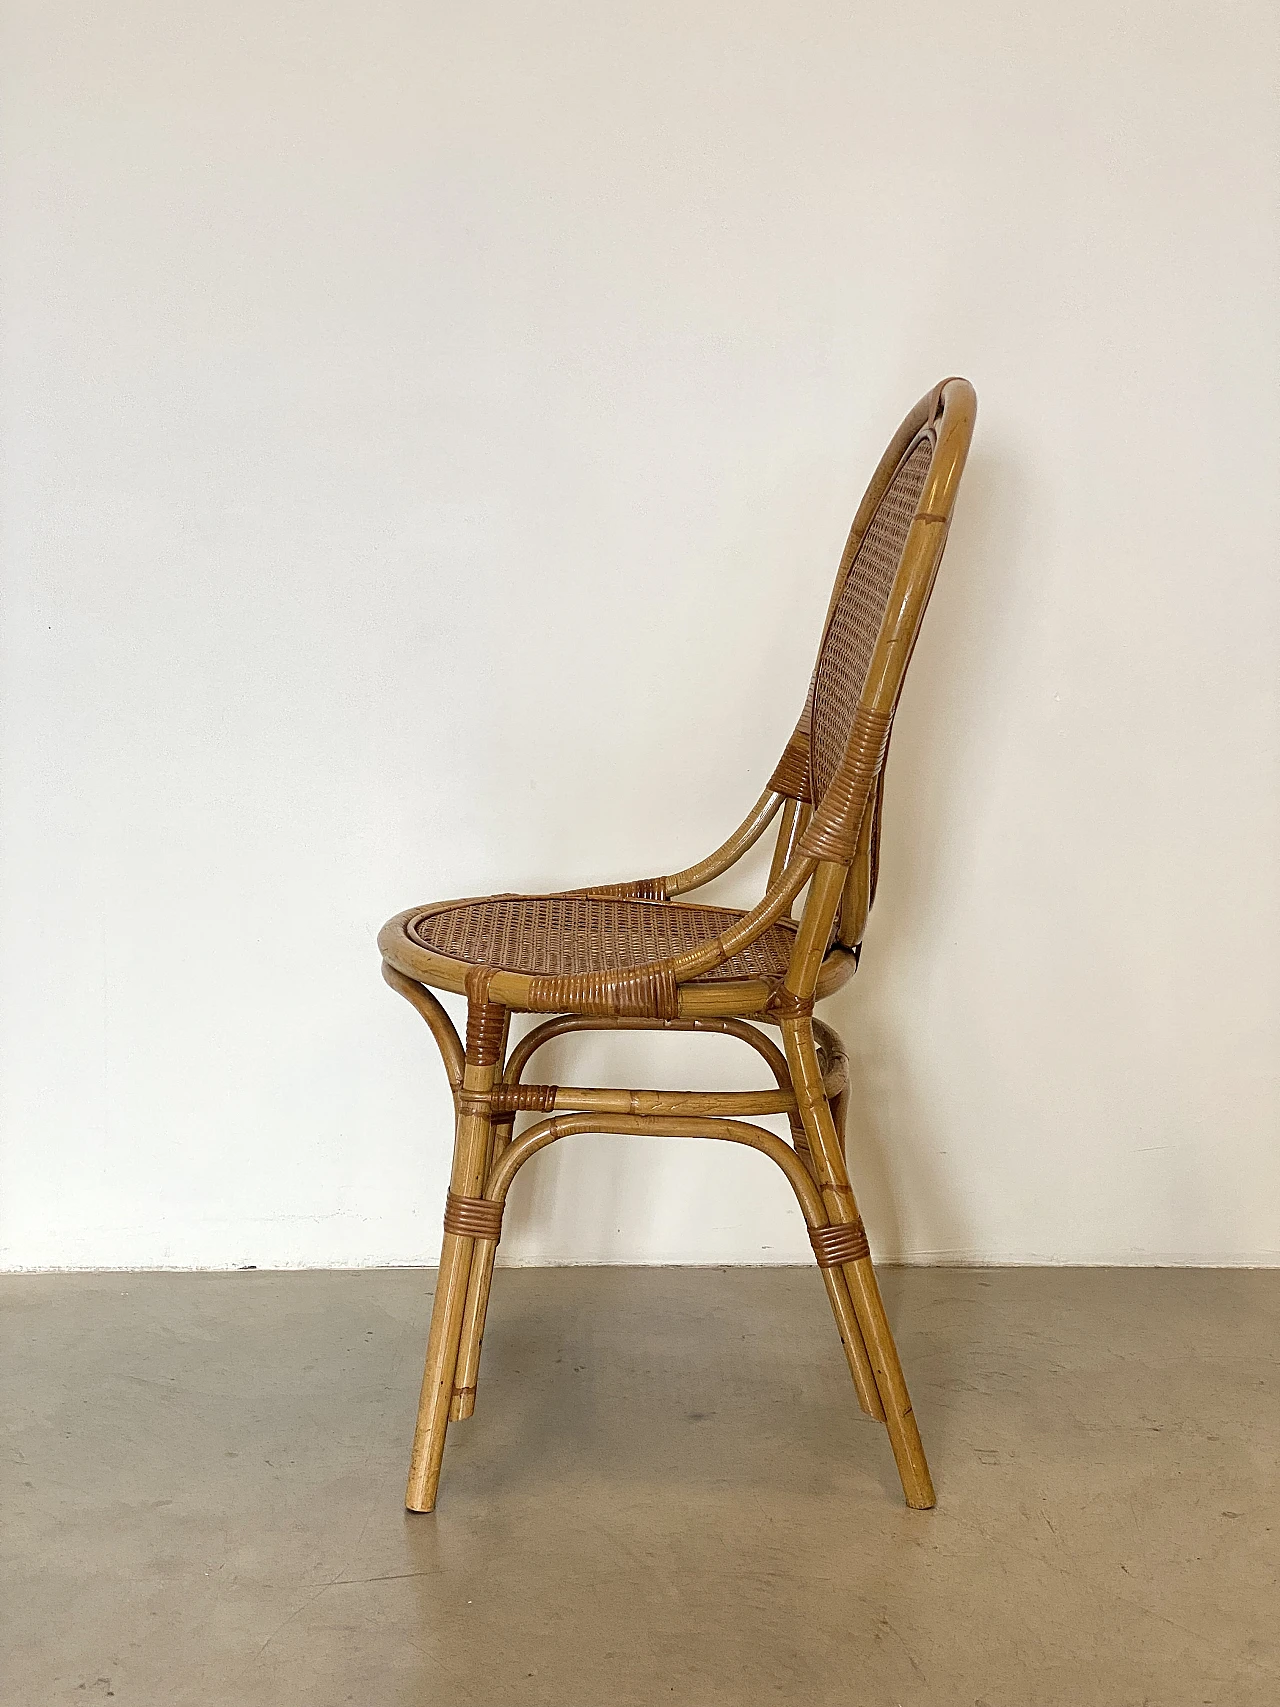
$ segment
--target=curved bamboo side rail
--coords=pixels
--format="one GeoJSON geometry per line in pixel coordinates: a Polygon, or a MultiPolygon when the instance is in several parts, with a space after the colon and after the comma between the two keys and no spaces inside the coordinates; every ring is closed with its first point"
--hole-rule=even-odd
{"type": "MultiPolygon", "coordinates": [[[[751,1046],[769,1065],[780,1091],[790,1091],[791,1081],[784,1052],[749,1022],[727,1018],[686,1018],[671,1020],[648,1020],[637,1017],[600,1018],[591,1016],[563,1015],[544,1021],[528,1033],[510,1052],[502,1078],[505,1086],[518,1085],[533,1054],[555,1037],[584,1030],[669,1031],[679,1033],[709,1033],[730,1036],[751,1046]]],[[[822,1047],[830,1064],[823,1069],[823,1084],[828,1096],[838,1096],[847,1086],[847,1056],[835,1031],[815,1019],[815,1030],[822,1032],[822,1047]]],[[[762,1093],[706,1092],[657,1093],[641,1091],[587,1091],[585,1087],[555,1086],[556,1090],[567,1095],[582,1092],[593,1097],[620,1095],[646,1097],[654,1094],[728,1098],[762,1093]]],[[[791,1113],[792,1102],[779,1102],[777,1106],[753,1112],[791,1113]]],[[[566,1102],[562,1108],[607,1106],[595,1101],[576,1105],[566,1102]]],[[[617,1112],[662,1112],[658,1110],[628,1110],[613,1104],[617,1112]]]]}
{"type": "MultiPolygon", "coordinates": [[[[502,1205],[517,1172],[531,1157],[563,1136],[586,1133],[710,1138],[752,1147],[773,1160],[788,1178],[810,1231],[829,1225],[824,1197],[808,1167],[791,1147],[775,1134],[746,1122],[720,1118],[567,1115],[556,1116],[532,1126],[509,1144],[491,1171],[483,1195],[489,1201],[502,1205]]],[[[886,1420],[875,1373],[843,1272],[839,1267],[822,1267],[822,1273],[862,1410],[878,1421],[886,1420]]],[[[482,1319],[491,1282],[496,1240],[477,1240],[477,1262],[473,1264],[474,1305],[469,1291],[467,1312],[482,1319]]]]}
{"type": "Polygon", "coordinates": [[[561,1035],[586,1030],[705,1032],[735,1037],[757,1051],[768,1063],[780,1089],[790,1086],[790,1077],[783,1051],[747,1021],[726,1017],[685,1017],[670,1019],[619,1016],[609,1019],[593,1016],[565,1014],[543,1021],[527,1033],[511,1052],[504,1074],[504,1083],[518,1082],[531,1056],[546,1043],[561,1035]]]}
{"type": "MultiPolygon", "coordinates": [[[[543,976],[492,968],[487,982],[488,1000],[518,1011],[555,1013],[572,1010],[598,1017],[646,1017],[633,1010],[636,1003],[653,1013],[653,1003],[658,1003],[657,1017],[686,1017],[663,1009],[661,1003],[675,1003],[678,987],[725,964],[786,915],[816,868],[818,860],[800,852],[780,879],[754,908],[703,945],[635,969],[627,969],[611,975],[573,974],[543,976]]],[[[690,992],[691,1002],[714,1014],[721,995],[712,984],[690,992]]],[[[768,1003],[771,988],[762,980],[757,980],[760,1010],[768,1003]]]]}
{"type": "Polygon", "coordinates": [[[692,889],[700,889],[733,866],[758,842],[773,821],[782,803],[782,796],[768,787],[726,842],[705,858],[662,880],[668,895],[688,895],[692,889]]]}
{"type": "Polygon", "coordinates": [[[425,986],[403,974],[384,959],[382,963],[382,974],[386,983],[413,1005],[426,1021],[438,1046],[451,1090],[456,1094],[462,1086],[465,1061],[464,1049],[454,1025],[440,1002],[425,986]]]}
{"type": "Polygon", "coordinates": [[[812,813],[810,803],[789,798],[785,802],[771,863],[768,882],[770,888],[777,882],[794,857],[799,840],[807,826],[812,813]]]}
{"type": "Polygon", "coordinates": [[[824,1087],[829,1097],[847,1087],[848,1057],[846,1046],[830,1024],[815,1017],[811,1020],[818,1048],[829,1064],[823,1068],[824,1087]]]}
{"type": "MultiPolygon", "coordinates": [[[[518,1084],[534,1052],[556,1037],[583,1030],[626,1030],[688,1032],[707,1032],[735,1037],[755,1050],[769,1065],[780,1091],[791,1092],[791,1079],[784,1052],[749,1021],[729,1018],[684,1018],[669,1020],[622,1017],[607,1019],[577,1015],[563,1015],[544,1021],[530,1031],[511,1052],[503,1076],[504,1085],[518,1084]]],[[[815,1021],[823,1036],[822,1046],[830,1064],[823,1069],[824,1090],[830,1098],[840,1098],[847,1092],[847,1058],[840,1040],[832,1029],[815,1021]]],[[[781,1112],[788,1115],[793,1145],[807,1165],[809,1158],[807,1138],[792,1092],[792,1099],[773,1108],[738,1108],[741,1113],[781,1112]]],[[[580,1106],[602,1107],[602,1103],[580,1104],[556,1100],[554,1111],[580,1106]]],[[[514,1115],[502,1114],[497,1119],[506,1126],[506,1134],[498,1143],[506,1142],[514,1115]]],[[[614,1103],[607,1105],[621,1112],[647,1112],[643,1108],[629,1109],[614,1103]]],[[[731,1104],[707,1112],[733,1113],[731,1104]]],[[[722,1093],[677,1093],[686,1096],[695,1094],[721,1097],[722,1093]]],[[[695,1107],[686,1105],[686,1113],[699,1112],[695,1107]]],[[[579,1087],[555,1087],[566,1092],[579,1087]]],[[[668,1112],[681,1112],[674,1104],[668,1112]]]]}
{"type": "Polygon", "coordinates": [[[718,967],[755,941],[767,928],[789,913],[794,902],[816,868],[817,860],[799,853],[775,884],[768,889],[761,901],[738,921],[704,946],[670,958],[670,972],[676,984],[686,982],[718,967]]]}
{"type": "Polygon", "coordinates": [[[493,1168],[482,1194],[488,1201],[503,1203],[518,1170],[534,1155],[563,1136],[586,1133],[624,1135],[717,1138],[756,1149],[774,1161],[788,1178],[809,1227],[827,1226],[827,1215],[821,1191],[791,1147],[775,1133],[739,1120],[707,1117],[572,1114],[552,1117],[535,1124],[511,1142],[493,1168]]]}

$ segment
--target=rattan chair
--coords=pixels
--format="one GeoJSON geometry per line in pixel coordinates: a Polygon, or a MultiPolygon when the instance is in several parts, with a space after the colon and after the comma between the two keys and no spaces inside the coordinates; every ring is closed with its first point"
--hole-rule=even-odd
{"type": "Polygon", "coordinates": [[[975,419],[976,395],[966,380],[943,381],[912,409],[890,444],[858,509],[839,569],[805,708],[763,795],[728,841],[700,863],[673,875],[559,894],[501,895],[414,907],[391,920],[379,935],[385,978],[423,1015],[439,1047],[454,1098],[456,1131],[442,1247],[406,1501],[410,1510],[429,1511],[435,1502],[447,1425],[473,1412],[483,1329],[505,1199],[518,1168],[564,1134],[587,1132],[719,1138],[758,1149],[779,1165],[800,1202],[863,1410],[886,1424],[908,1506],[930,1508],[934,1490],[846,1168],[843,1145],[847,1063],[839,1039],[812,1011],[853,973],[876,883],[884,759],[901,687],[940,559],[975,419]],[[586,1088],[525,1083],[525,1069],[540,1045],[566,1033],[596,1029],[713,1032],[741,1039],[764,1059],[775,1088],[721,1093],[586,1088]],[[750,912],[675,901],[728,870],[781,814],[766,894],[750,912]],[[467,995],[466,1048],[430,987],[467,995]],[[549,1015],[507,1050],[510,1014],[549,1015]],[[748,1117],[786,1114],[790,1144],[748,1117]],[[540,1118],[514,1137],[514,1117],[524,1110],[540,1118]],[[781,1048],[758,1025],[779,1029],[781,1048]]]}

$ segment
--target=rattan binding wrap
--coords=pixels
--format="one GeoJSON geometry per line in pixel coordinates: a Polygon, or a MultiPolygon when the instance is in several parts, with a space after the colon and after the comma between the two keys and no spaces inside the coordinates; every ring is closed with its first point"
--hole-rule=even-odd
{"type": "Polygon", "coordinates": [[[503,1204],[482,1198],[461,1196],[449,1191],[447,1195],[443,1222],[445,1233],[467,1238],[491,1239],[497,1241],[500,1237],[503,1212],[503,1204]]]}
{"type": "Polygon", "coordinates": [[[892,714],[880,713],[860,705],[855,708],[845,756],[799,844],[799,851],[821,860],[831,860],[847,863],[854,858],[863,816],[882,769],[892,724],[892,714]]]}
{"type": "Polygon", "coordinates": [[[486,1066],[498,1063],[502,1052],[505,1014],[501,1006],[489,1003],[487,994],[492,972],[484,966],[476,966],[467,976],[468,1007],[466,1046],[466,1059],[469,1065],[486,1066]]]}
{"type": "Polygon", "coordinates": [[[669,899],[665,877],[654,877],[611,885],[595,886],[583,892],[589,897],[598,898],[629,899],[665,902],[669,899]]]}
{"type": "Polygon", "coordinates": [[[806,698],[799,721],[770,779],[769,788],[779,794],[800,801],[811,801],[813,797],[810,776],[811,720],[815,677],[811,677],[806,698]]]}
{"type": "Polygon", "coordinates": [[[488,1103],[494,1114],[505,1114],[520,1112],[553,1112],[559,1087],[555,1085],[518,1084],[496,1085],[489,1095],[488,1103]]]}
{"type": "Polygon", "coordinates": [[[569,1011],[600,1017],[656,1016],[660,1018],[679,1017],[679,999],[674,975],[668,966],[654,966],[591,974],[532,978],[527,1001],[530,1011],[553,1013],[569,1011]]]}
{"type": "Polygon", "coordinates": [[[824,1227],[810,1228],[809,1235],[820,1268],[834,1268],[869,1257],[869,1248],[862,1221],[858,1220],[851,1223],[832,1224],[824,1227]]]}
{"type": "Polygon", "coordinates": [[[769,786],[773,791],[783,796],[803,801],[810,799],[809,774],[809,752],[810,742],[806,714],[790,738],[770,779],[769,786]]]}

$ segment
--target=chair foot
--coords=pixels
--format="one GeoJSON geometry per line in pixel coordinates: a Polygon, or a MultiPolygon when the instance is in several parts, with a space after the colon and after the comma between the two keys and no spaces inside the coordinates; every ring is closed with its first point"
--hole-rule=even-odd
{"type": "MultiPolygon", "coordinates": [[[[788,1061],[816,1172],[835,1231],[843,1235],[858,1227],[862,1254],[833,1249],[827,1237],[827,1260],[836,1259],[851,1301],[862,1348],[869,1361],[907,1504],[914,1509],[931,1509],[937,1501],[904,1378],[848,1178],[843,1146],[844,1099],[837,1098],[839,1120],[826,1094],[817,1054],[811,1017],[801,1015],[781,1020],[788,1061]]],[[[840,1310],[840,1289],[827,1285],[855,1378],[858,1382],[858,1338],[846,1333],[840,1310]]]]}
{"type": "Polygon", "coordinates": [[[936,1496],[919,1431],[870,1256],[844,1266],[844,1272],[875,1375],[890,1441],[908,1507],[925,1511],[936,1506],[936,1496]]]}
{"type": "Polygon", "coordinates": [[[434,1508],[452,1399],[464,1308],[474,1240],[447,1233],[443,1242],[406,1493],[406,1507],[415,1512],[428,1512],[434,1508]]]}
{"type": "MultiPolygon", "coordinates": [[[[479,1199],[489,1161],[492,1129],[487,1099],[501,1062],[509,1017],[504,1010],[487,1002],[487,984],[469,993],[467,1042],[444,1234],[406,1494],[407,1509],[424,1513],[434,1509],[447,1429],[451,1415],[468,1416],[462,1399],[455,1409],[454,1396],[475,1249],[486,1233],[490,1207],[479,1199]]],[[[474,1376],[457,1384],[474,1387],[474,1376]]]]}
{"type": "Polygon", "coordinates": [[[860,1408],[865,1414],[882,1423],[886,1420],[875,1375],[842,1268],[824,1266],[821,1270],[855,1387],[860,1408]]]}

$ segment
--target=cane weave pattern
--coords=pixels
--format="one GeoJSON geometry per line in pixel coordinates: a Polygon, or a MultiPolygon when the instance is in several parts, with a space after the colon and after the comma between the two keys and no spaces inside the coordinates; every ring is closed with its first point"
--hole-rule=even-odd
{"type": "Polygon", "coordinates": [[[810,754],[812,798],[820,802],[844,757],[873,652],[884,619],[911,523],[917,510],[932,457],[932,440],[922,437],[899,465],[861,542],[837,600],[819,658],[813,691],[810,754]]]}
{"type": "MultiPolygon", "coordinates": [[[[543,977],[593,977],[643,969],[678,954],[703,946],[744,916],[736,910],[709,906],[672,905],[580,895],[492,897],[418,915],[408,925],[408,935],[423,947],[450,958],[494,969],[543,977]]],[[[703,976],[715,980],[739,978],[779,979],[786,973],[794,940],[794,928],[780,922],[770,927],[744,949],[703,976]]]]}

